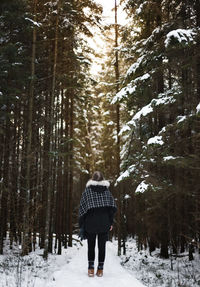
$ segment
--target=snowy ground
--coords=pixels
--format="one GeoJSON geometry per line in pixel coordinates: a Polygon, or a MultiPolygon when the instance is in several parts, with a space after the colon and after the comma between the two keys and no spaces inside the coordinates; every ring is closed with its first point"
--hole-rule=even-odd
{"type": "Polygon", "coordinates": [[[120,258],[115,255],[117,250],[115,244],[107,241],[107,253],[104,271],[104,276],[101,278],[95,277],[90,279],[87,275],[87,250],[86,241],[84,241],[82,246],[77,242],[73,247],[63,251],[62,255],[50,255],[48,262],[43,261],[40,250],[23,258],[15,256],[7,250],[7,255],[1,256],[0,259],[0,286],[3,287],[47,287],[79,287],[83,286],[94,287],[102,286],[107,287],[125,287],[129,286],[140,287],[144,287],[130,272],[121,266],[120,262],[120,258]]]}
{"type": "Polygon", "coordinates": [[[127,254],[120,257],[116,257],[117,249],[117,241],[107,242],[107,252],[104,272],[104,276],[101,278],[96,277],[92,278],[88,278],[87,273],[87,250],[86,241],[83,242],[83,246],[75,240],[72,248],[63,249],[62,255],[50,255],[47,262],[42,259],[42,250],[38,250],[25,257],[18,256],[19,250],[16,248],[10,251],[8,247],[5,250],[5,255],[0,256],[0,287],[79,287],[83,286],[92,287],[123,287],[127,286],[134,287],[196,287],[200,286],[200,255],[195,253],[195,260],[189,263],[187,255],[177,259],[173,258],[172,262],[173,268],[173,272],[171,269],[171,264],[170,260],[164,260],[159,257],[159,250],[155,251],[150,257],[148,250],[139,251],[138,253],[135,240],[129,239],[127,242],[127,254]]]}
{"type": "MultiPolygon", "coordinates": [[[[155,250],[150,257],[148,250],[143,250],[138,252],[135,240],[129,239],[126,244],[127,248],[127,252],[125,256],[121,256],[121,264],[128,270],[132,272],[138,280],[142,281],[145,286],[150,287],[196,287],[200,286],[200,254],[196,253],[193,261],[189,261],[188,256],[188,252],[180,255],[182,256],[176,259],[173,255],[172,259],[161,259],[159,256],[159,250],[155,250]],[[173,266],[173,270],[171,270],[171,265],[173,266]]],[[[118,244],[115,241],[114,244],[118,244]]]]}

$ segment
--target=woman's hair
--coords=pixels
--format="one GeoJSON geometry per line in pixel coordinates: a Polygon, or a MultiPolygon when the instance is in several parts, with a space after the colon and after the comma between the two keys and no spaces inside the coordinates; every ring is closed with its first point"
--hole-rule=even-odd
{"type": "Polygon", "coordinates": [[[95,171],[92,176],[92,180],[97,181],[102,181],[104,179],[103,174],[99,171],[95,171]]]}

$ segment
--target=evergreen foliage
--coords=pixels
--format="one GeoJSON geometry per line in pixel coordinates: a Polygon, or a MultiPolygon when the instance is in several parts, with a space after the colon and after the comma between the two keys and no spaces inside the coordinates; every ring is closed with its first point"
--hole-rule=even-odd
{"type": "Polygon", "coordinates": [[[152,249],[161,246],[161,256],[168,257],[168,246],[173,246],[174,251],[180,248],[182,252],[193,239],[197,247],[199,243],[199,212],[197,206],[199,206],[199,140],[199,114],[196,109],[199,102],[199,15],[199,3],[186,1],[133,1],[129,0],[126,8],[133,22],[132,27],[128,27],[124,40],[124,54],[129,67],[124,78],[123,89],[114,97],[113,102],[121,101],[125,104],[130,116],[121,131],[128,139],[123,148],[123,168],[124,172],[117,181],[130,179],[132,183],[132,192],[136,191],[134,196],[135,204],[135,232],[138,237],[138,247],[145,246],[149,243],[152,249]]]}

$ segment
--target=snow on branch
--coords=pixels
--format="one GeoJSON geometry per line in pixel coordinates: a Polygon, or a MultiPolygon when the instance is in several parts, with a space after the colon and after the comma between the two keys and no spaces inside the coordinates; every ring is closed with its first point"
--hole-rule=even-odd
{"type": "Polygon", "coordinates": [[[137,87],[133,86],[133,82],[130,82],[127,86],[123,88],[116,94],[112,100],[111,104],[115,104],[116,102],[128,97],[128,95],[133,93],[134,91],[135,93],[136,88],[137,87]]]}
{"type": "Polygon", "coordinates": [[[133,73],[135,73],[137,69],[138,69],[142,62],[143,64],[144,60],[144,57],[145,59],[146,55],[142,55],[142,56],[138,58],[136,62],[131,65],[127,72],[125,77],[127,77],[133,73]]]}
{"type": "Polygon", "coordinates": [[[130,126],[126,125],[124,125],[120,131],[119,134],[120,137],[123,133],[131,130],[130,126]]]}
{"type": "Polygon", "coordinates": [[[150,74],[148,73],[145,74],[141,76],[136,78],[136,79],[133,81],[137,83],[138,82],[146,80],[150,78],[150,74]]]}
{"type": "Polygon", "coordinates": [[[129,168],[118,177],[116,182],[118,183],[125,179],[130,177],[131,173],[135,170],[136,166],[135,165],[131,165],[129,168]]]}
{"type": "Polygon", "coordinates": [[[179,158],[180,157],[169,156],[165,156],[167,157],[163,157],[163,159],[164,161],[175,160],[179,158]]]}
{"type": "Polygon", "coordinates": [[[130,95],[134,93],[136,89],[138,84],[141,82],[148,80],[150,78],[150,74],[149,73],[145,73],[145,74],[139,77],[138,77],[132,81],[123,88],[116,94],[111,103],[111,104],[115,104],[117,101],[121,101],[122,99],[126,98],[130,95]]]}
{"type": "Polygon", "coordinates": [[[177,124],[178,124],[187,120],[193,116],[194,116],[194,115],[193,111],[191,114],[182,116],[177,116],[177,124]]]}
{"type": "Polygon", "coordinates": [[[145,1],[143,3],[139,5],[139,6],[136,10],[136,14],[139,15],[142,13],[144,6],[149,2],[145,1]]]}
{"type": "MultiPolygon", "coordinates": [[[[168,96],[161,97],[163,98],[154,99],[151,101],[151,105],[154,106],[164,105],[171,104],[176,102],[176,99],[172,96],[166,95],[168,96]]],[[[164,93],[161,95],[165,95],[164,93]]]]}
{"type": "Polygon", "coordinates": [[[150,138],[147,143],[147,145],[155,144],[162,145],[164,144],[164,141],[162,140],[162,136],[155,136],[151,138],[150,138]]]}
{"type": "Polygon", "coordinates": [[[44,6],[47,6],[54,7],[58,5],[58,0],[53,2],[51,1],[50,1],[44,4],[44,6]]]}
{"type": "Polygon", "coordinates": [[[143,193],[149,188],[150,184],[147,184],[144,179],[137,187],[135,191],[137,193],[143,193]]]}
{"type": "Polygon", "coordinates": [[[38,27],[42,26],[42,24],[38,22],[34,21],[31,19],[27,17],[24,19],[30,21],[33,25],[38,27]]]}
{"type": "Polygon", "coordinates": [[[200,113],[200,103],[199,103],[196,108],[197,113],[200,113]]]}
{"type": "MultiPolygon", "coordinates": [[[[137,121],[138,121],[142,118],[140,117],[144,117],[153,112],[153,110],[154,106],[165,105],[170,103],[174,103],[176,100],[172,97],[166,96],[168,97],[166,97],[162,99],[153,99],[148,105],[144,106],[141,110],[137,112],[131,120],[124,125],[120,131],[119,135],[121,135],[126,132],[130,132],[131,130],[131,126],[137,127],[137,121]]],[[[148,144],[156,143],[157,144],[163,144],[162,140],[160,140],[160,135],[149,140],[148,144]]],[[[164,128],[160,133],[163,132],[165,132],[164,128]]]]}
{"type": "Polygon", "coordinates": [[[128,194],[125,194],[124,199],[130,199],[132,197],[128,194]]]}
{"type": "Polygon", "coordinates": [[[130,175],[129,171],[127,170],[121,174],[117,179],[117,181],[118,183],[125,179],[126,177],[127,179],[130,175]]]}
{"type": "Polygon", "coordinates": [[[152,112],[153,112],[154,107],[162,105],[166,105],[171,104],[176,102],[176,100],[174,97],[174,95],[170,95],[170,94],[172,91],[170,90],[165,93],[159,94],[159,98],[155,99],[152,99],[152,100],[149,104],[145,106],[139,111],[135,114],[131,121],[128,122],[129,125],[133,125],[134,126],[136,125],[136,121],[141,119],[142,116],[145,116],[152,112]]]}
{"type": "Polygon", "coordinates": [[[153,112],[153,107],[152,109],[151,103],[147,105],[142,108],[141,110],[137,112],[133,118],[129,123],[134,122],[137,120],[138,120],[143,116],[145,116],[152,112],[153,112]]]}
{"type": "Polygon", "coordinates": [[[166,35],[165,46],[166,47],[167,47],[175,40],[177,42],[181,43],[188,44],[192,42],[194,42],[194,37],[196,36],[196,32],[192,29],[176,29],[171,31],[166,35]]]}
{"type": "Polygon", "coordinates": [[[177,123],[180,123],[186,120],[188,118],[185,116],[178,116],[177,119],[178,120],[177,123]]]}

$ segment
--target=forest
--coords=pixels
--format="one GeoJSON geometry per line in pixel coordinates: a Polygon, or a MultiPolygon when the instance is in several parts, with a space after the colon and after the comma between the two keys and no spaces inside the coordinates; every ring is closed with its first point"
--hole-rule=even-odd
{"type": "Polygon", "coordinates": [[[150,253],[158,247],[161,258],[168,258],[173,254],[180,255],[187,251],[191,261],[195,251],[200,252],[200,38],[200,0],[129,0],[113,1],[114,24],[102,25],[103,8],[100,1],[86,0],[1,0],[0,5],[0,215],[0,254],[4,253],[5,241],[8,237],[10,250],[17,244],[22,246],[21,255],[26,255],[35,250],[38,243],[45,259],[55,250],[60,255],[63,249],[72,246],[73,235],[79,233],[78,220],[78,212],[81,195],[93,171],[100,170],[111,183],[111,191],[116,201],[118,209],[112,234],[118,241],[118,255],[126,254],[126,243],[128,238],[132,237],[136,239],[138,251],[148,248],[150,253]],[[98,33],[104,41],[101,52],[90,45],[89,39],[94,38],[98,33]],[[127,22],[124,26],[118,23],[118,7],[122,7],[127,15],[127,22]],[[102,68],[95,74],[90,70],[96,60],[102,68]]]}

